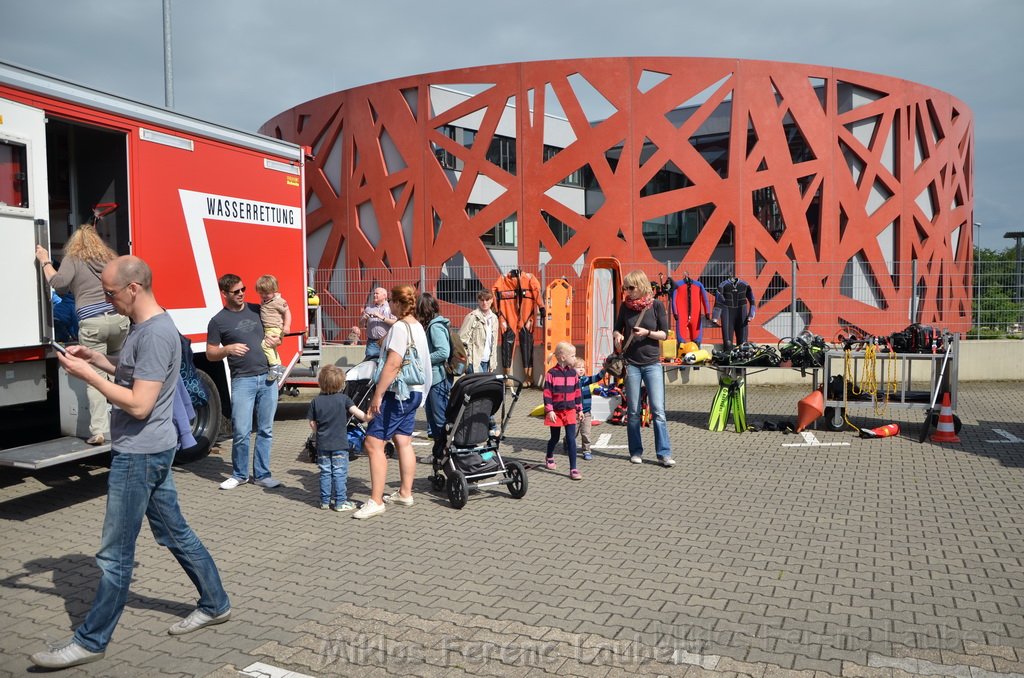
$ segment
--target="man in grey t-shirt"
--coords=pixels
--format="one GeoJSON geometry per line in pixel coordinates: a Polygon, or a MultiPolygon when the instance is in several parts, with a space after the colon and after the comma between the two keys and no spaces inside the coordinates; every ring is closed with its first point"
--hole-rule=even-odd
{"type": "Polygon", "coordinates": [[[248,481],[250,465],[249,445],[254,413],[256,418],[257,430],[252,462],[254,483],[265,488],[277,487],[281,483],[272,477],[269,466],[273,432],[273,423],[278,400],[278,382],[268,380],[269,367],[262,346],[264,342],[275,347],[280,344],[280,338],[265,337],[258,305],[244,302],[246,289],[238,275],[226,274],[219,278],[218,283],[226,305],[209,321],[206,354],[210,361],[227,360],[231,381],[231,418],[233,431],[232,452],[232,475],[220,484],[220,489],[231,490],[248,481]]]}
{"type": "Polygon", "coordinates": [[[102,574],[92,607],[69,641],[32,655],[31,662],[44,668],[64,668],[102,659],[125,604],[134,567],[135,545],[144,517],[148,518],[155,540],[169,549],[200,592],[196,610],[167,630],[172,635],[180,635],[229,620],[231,606],[212,557],[182,516],[171,468],[179,439],[172,420],[174,392],[179,378],[181,343],[174,323],[152,295],[152,272],[142,259],[125,255],[106,265],[100,279],[106,298],[133,322],[118,358],[112,359],[81,345],[68,347],[66,355],[57,354],[62,367],[71,375],[98,389],[112,405],[111,426],[112,445],[106,512],[97,563],[102,574]],[[100,376],[93,368],[115,375],[113,383],[100,376]]]}

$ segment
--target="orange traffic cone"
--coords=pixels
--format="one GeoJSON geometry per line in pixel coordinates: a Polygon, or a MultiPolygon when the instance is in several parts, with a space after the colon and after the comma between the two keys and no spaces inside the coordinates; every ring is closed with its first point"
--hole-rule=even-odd
{"type": "Polygon", "coordinates": [[[898,435],[900,432],[900,428],[898,423],[893,423],[870,429],[859,428],[860,438],[883,438],[898,435]]]}
{"type": "Polygon", "coordinates": [[[952,412],[949,391],[944,393],[936,432],[931,435],[931,442],[950,443],[960,443],[961,441],[955,431],[954,421],[952,412]]]}
{"type": "Polygon", "coordinates": [[[798,422],[795,430],[799,433],[813,422],[824,414],[824,397],[823,390],[819,389],[813,392],[798,402],[798,422]]]}

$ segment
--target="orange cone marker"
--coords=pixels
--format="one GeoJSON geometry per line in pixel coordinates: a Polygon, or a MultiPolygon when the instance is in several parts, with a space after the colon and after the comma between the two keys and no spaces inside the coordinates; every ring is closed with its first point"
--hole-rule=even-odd
{"type": "Polygon", "coordinates": [[[961,441],[955,431],[954,421],[952,412],[949,392],[947,390],[944,394],[936,432],[931,435],[931,442],[948,443],[960,443],[961,441]]]}
{"type": "Polygon", "coordinates": [[[798,402],[798,421],[795,431],[799,433],[824,414],[824,394],[823,388],[811,392],[810,394],[798,402]]]}

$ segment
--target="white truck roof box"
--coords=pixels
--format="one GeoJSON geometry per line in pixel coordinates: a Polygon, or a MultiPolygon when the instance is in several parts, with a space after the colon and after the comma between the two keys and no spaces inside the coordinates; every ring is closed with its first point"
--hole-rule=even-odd
{"type": "Polygon", "coordinates": [[[258,134],[242,131],[195,118],[164,108],[135,101],[67,81],[56,77],[6,62],[0,61],[0,84],[50,97],[71,103],[83,105],[143,122],[157,125],[185,133],[231,144],[295,161],[302,161],[302,149],[298,145],[258,134]]]}

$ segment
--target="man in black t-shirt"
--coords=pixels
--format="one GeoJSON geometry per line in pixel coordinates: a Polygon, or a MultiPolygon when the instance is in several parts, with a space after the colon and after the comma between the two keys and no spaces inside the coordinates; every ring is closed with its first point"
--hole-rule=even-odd
{"type": "Polygon", "coordinates": [[[225,307],[209,321],[206,354],[210,361],[227,360],[231,383],[231,418],[233,431],[232,452],[233,474],[219,485],[221,489],[230,490],[248,481],[250,468],[249,447],[254,412],[257,426],[253,464],[253,483],[266,488],[278,487],[281,483],[272,477],[269,466],[273,432],[273,422],[278,400],[277,382],[267,380],[269,368],[262,347],[263,342],[277,346],[281,342],[265,336],[257,304],[246,303],[244,299],[246,289],[238,275],[226,274],[219,278],[218,285],[225,301],[225,307]]]}

